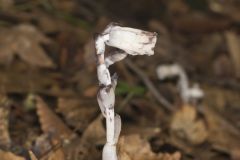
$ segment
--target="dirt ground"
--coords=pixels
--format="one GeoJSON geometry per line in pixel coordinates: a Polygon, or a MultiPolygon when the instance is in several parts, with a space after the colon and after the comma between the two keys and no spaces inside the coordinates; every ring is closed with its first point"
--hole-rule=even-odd
{"type": "Polygon", "coordinates": [[[122,118],[122,128],[117,147],[119,160],[240,160],[240,11],[240,2],[236,0],[142,0],[123,1],[108,0],[0,0],[0,160],[94,160],[101,159],[102,150],[106,140],[105,122],[97,102],[98,82],[96,70],[96,61],[94,41],[95,35],[102,32],[109,23],[116,22],[120,25],[159,33],[154,56],[130,56],[110,67],[110,73],[118,73],[115,110],[122,118]],[[187,101],[183,98],[180,85],[181,76],[175,76],[163,80],[159,80],[156,69],[160,66],[178,64],[183,70],[189,82],[189,89],[196,87],[203,93],[202,97],[187,101]]]}

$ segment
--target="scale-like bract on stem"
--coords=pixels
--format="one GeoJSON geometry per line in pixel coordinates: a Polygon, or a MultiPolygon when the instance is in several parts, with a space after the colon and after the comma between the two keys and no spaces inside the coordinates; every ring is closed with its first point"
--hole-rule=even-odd
{"type": "Polygon", "coordinates": [[[114,113],[115,95],[115,90],[117,83],[117,74],[114,74],[111,78],[108,68],[111,65],[125,58],[128,54],[133,55],[154,55],[154,48],[157,40],[156,33],[154,33],[126,27],[122,27],[115,25],[111,24],[106,27],[103,33],[98,36],[95,41],[96,49],[96,54],[98,62],[97,70],[97,74],[99,82],[100,88],[98,92],[97,99],[99,105],[102,113],[106,120],[106,143],[103,150],[102,160],[117,160],[116,145],[117,144],[121,129],[121,119],[119,115],[114,113]],[[111,53],[104,59],[104,54],[106,46],[104,45],[108,45],[112,47],[119,49],[118,51],[111,53]]]}
{"type": "Polygon", "coordinates": [[[122,51],[117,51],[113,53],[112,54],[105,58],[105,65],[108,67],[116,62],[121,60],[125,58],[126,58],[127,54],[126,52],[122,51]]]}

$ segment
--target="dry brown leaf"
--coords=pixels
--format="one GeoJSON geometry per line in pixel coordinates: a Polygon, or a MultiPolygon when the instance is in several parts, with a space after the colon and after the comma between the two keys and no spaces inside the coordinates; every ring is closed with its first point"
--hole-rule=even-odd
{"type": "Polygon", "coordinates": [[[34,145],[33,145],[32,149],[34,153],[37,157],[40,157],[44,155],[50,151],[50,149],[51,151],[53,147],[51,143],[51,136],[48,134],[43,134],[38,137],[37,138],[35,141],[34,145]]]}
{"type": "Polygon", "coordinates": [[[239,37],[235,33],[231,31],[227,31],[225,34],[227,42],[229,49],[229,50],[233,64],[234,64],[235,70],[237,76],[240,77],[240,46],[239,48],[240,42],[239,37]]]}
{"type": "Polygon", "coordinates": [[[29,151],[29,153],[31,160],[38,160],[32,151],[29,151]]]}
{"type": "Polygon", "coordinates": [[[172,18],[173,20],[172,25],[177,29],[186,32],[194,32],[199,33],[210,32],[218,30],[222,30],[226,28],[231,25],[231,20],[230,20],[226,18],[220,18],[212,17],[208,15],[204,14],[202,14],[198,12],[198,13],[185,14],[184,16],[176,17],[177,18],[172,18]]]}
{"type": "Polygon", "coordinates": [[[61,147],[61,142],[58,140],[54,139],[54,137],[51,137],[51,135],[44,134],[37,138],[37,139],[33,148],[33,150],[35,153],[35,154],[31,151],[29,151],[30,156],[32,160],[37,160],[36,156],[40,157],[39,160],[63,160],[65,159],[65,155],[63,149],[62,145],[61,147]]]}
{"type": "Polygon", "coordinates": [[[197,120],[197,112],[195,106],[185,105],[173,115],[171,123],[171,129],[174,134],[183,139],[189,140],[188,141],[192,144],[198,144],[202,143],[207,139],[208,133],[205,123],[204,124],[203,120],[197,120]]]}
{"type": "Polygon", "coordinates": [[[233,149],[231,152],[231,156],[232,160],[239,160],[240,158],[240,148],[235,148],[237,149],[233,149]]]}
{"type": "Polygon", "coordinates": [[[221,148],[221,150],[230,154],[232,154],[233,151],[239,148],[240,148],[239,140],[240,138],[239,129],[236,127],[230,122],[229,122],[222,117],[222,115],[218,115],[220,114],[210,107],[208,106],[203,106],[204,115],[205,115],[208,128],[208,141],[214,145],[215,146],[219,146],[216,148],[221,148]]]}
{"type": "Polygon", "coordinates": [[[82,141],[84,142],[91,143],[95,143],[99,140],[101,140],[105,139],[105,130],[103,126],[102,121],[103,117],[101,116],[97,117],[91,124],[89,124],[82,136],[82,141]]]}
{"type": "Polygon", "coordinates": [[[213,67],[214,73],[218,76],[225,77],[229,77],[235,74],[233,74],[234,72],[234,68],[231,61],[229,57],[224,54],[222,54],[220,55],[215,59],[213,63],[213,67]]]}
{"type": "Polygon", "coordinates": [[[87,42],[86,43],[84,47],[84,60],[88,67],[86,68],[88,71],[92,71],[96,68],[91,64],[93,64],[95,60],[93,52],[94,54],[95,52],[95,46],[94,48],[95,44],[95,42],[92,38],[87,42]]]}
{"type": "Polygon", "coordinates": [[[15,55],[18,55],[21,59],[30,64],[34,66],[45,67],[53,67],[55,66],[52,61],[46,54],[42,47],[41,47],[40,43],[44,43],[46,44],[50,42],[50,40],[46,37],[32,25],[22,24],[12,28],[2,29],[1,28],[0,35],[0,62],[3,63],[10,63],[13,59],[15,55]]]}
{"type": "Polygon", "coordinates": [[[65,157],[64,154],[64,153],[62,149],[58,149],[58,150],[50,154],[48,159],[46,160],[65,160],[65,158],[63,157],[65,157]]]}
{"type": "Polygon", "coordinates": [[[157,154],[151,151],[151,149],[150,145],[146,140],[142,139],[139,135],[135,134],[132,135],[124,136],[120,138],[118,146],[119,146],[119,154],[120,160],[180,160],[181,158],[181,154],[180,152],[176,152],[172,154],[166,153],[161,153],[157,154]]]}
{"type": "Polygon", "coordinates": [[[58,150],[52,151],[51,154],[50,152],[48,157],[47,160],[65,160],[65,157],[64,152],[62,147],[60,148],[56,149],[58,150]]]}
{"type": "Polygon", "coordinates": [[[0,156],[1,160],[25,160],[25,158],[18,156],[10,152],[8,152],[0,150],[0,156]]]}
{"type": "Polygon", "coordinates": [[[0,147],[8,148],[11,144],[11,139],[9,133],[9,101],[7,97],[3,95],[0,95],[0,147]]]}
{"type": "Polygon", "coordinates": [[[69,145],[64,146],[64,150],[67,155],[66,156],[68,160],[84,160],[101,159],[101,154],[97,148],[98,145],[104,145],[105,141],[105,130],[102,122],[103,118],[102,116],[98,116],[92,123],[91,122],[85,130],[81,138],[77,138],[73,140],[72,141],[69,145]]]}
{"type": "Polygon", "coordinates": [[[69,125],[74,126],[77,130],[82,131],[87,127],[90,122],[94,119],[98,111],[98,108],[93,105],[92,101],[89,103],[78,98],[79,99],[73,98],[59,98],[58,101],[58,105],[57,112],[61,113],[64,117],[66,121],[69,125]]]}
{"type": "Polygon", "coordinates": [[[2,11],[6,11],[11,9],[12,8],[14,4],[14,0],[0,0],[0,8],[2,11]]]}
{"type": "Polygon", "coordinates": [[[75,8],[77,5],[75,1],[63,0],[51,0],[51,6],[52,4],[54,8],[65,12],[72,12],[75,8]]]}
{"type": "Polygon", "coordinates": [[[86,97],[92,98],[93,97],[97,95],[98,87],[96,86],[92,86],[88,88],[84,91],[83,95],[86,97]]]}
{"type": "Polygon", "coordinates": [[[165,1],[167,2],[167,6],[170,13],[181,14],[179,15],[183,14],[186,14],[190,9],[190,8],[184,1],[180,0],[172,0],[170,1],[165,1]]]}
{"type": "Polygon", "coordinates": [[[47,105],[43,100],[42,98],[38,97],[36,97],[37,105],[37,113],[39,117],[42,130],[47,134],[51,133],[53,136],[53,138],[70,139],[73,134],[73,133],[63,122],[47,105]]]}

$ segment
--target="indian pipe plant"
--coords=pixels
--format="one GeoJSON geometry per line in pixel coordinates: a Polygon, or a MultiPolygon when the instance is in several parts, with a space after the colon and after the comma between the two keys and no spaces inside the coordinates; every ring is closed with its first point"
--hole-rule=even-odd
{"type": "Polygon", "coordinates": [[[149,56],[154,54],[154,49],[157,39],[157,34],[154,32],[149,32],[137,29],[125,27],[122,27],[116,24],[112,23],[108,25],[104,31],[96,37],[95,42],[97,62],[97,75],[99,83],[99,90],[97,96],[97,100],[101,110],[102,114],[106,120],[106,143],[103,149],[102,160],[117,160],[118,158],[116,151],[116,144],[117,144],[121,129],[121,119],[119,115],[114,112],[115,98],[115,90],[117,83],[117,75],[116,73],[111,76],[108,68],[114,63],[123,59],[128,55],[149,55],[149,56]],[[105,57],[105,49],[106,45],[113,47],[118,49],[118,51],[112,52],[105,57]]]}

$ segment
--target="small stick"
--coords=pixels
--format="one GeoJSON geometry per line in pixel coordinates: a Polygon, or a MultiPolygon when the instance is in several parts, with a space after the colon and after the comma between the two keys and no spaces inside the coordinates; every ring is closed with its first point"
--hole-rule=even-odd
{"type": "Polygon", "coordinates": [[[163,97],[158,91],[154,85],[147,76],[144,72],[135,65],[133,64],[131,60],[125,60],[126,65],[139,76],[148,88],[149,90],[160,104],[163,105],[164,108],[169,111],[173,111],[172,104],[163,97]]]}

